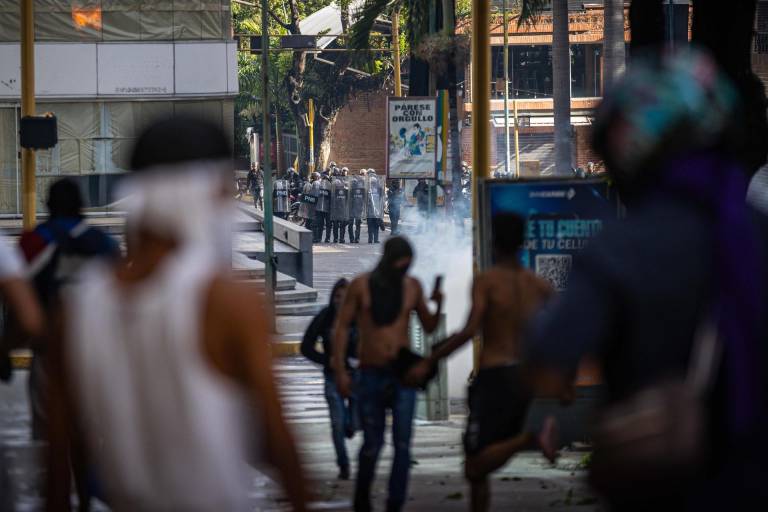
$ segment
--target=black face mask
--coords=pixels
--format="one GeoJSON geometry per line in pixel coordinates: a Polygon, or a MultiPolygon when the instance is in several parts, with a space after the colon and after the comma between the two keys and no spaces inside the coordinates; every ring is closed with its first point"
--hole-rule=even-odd
{"type": "Polygon", "coordinates": [[[408,270],[408,265],[397,267],[394,263],[405,258],[411,258],[413,254],[410,246],[404,238],[396,237],[388,240],[385,246],[384,254],[378,265],[370,275],[369,282],[369,287],[371,295],[371,312],[373,320],[376,325],[383,326],[393,323],[397,318],[402,308],[403,296],[403,283],[408,270]]]}

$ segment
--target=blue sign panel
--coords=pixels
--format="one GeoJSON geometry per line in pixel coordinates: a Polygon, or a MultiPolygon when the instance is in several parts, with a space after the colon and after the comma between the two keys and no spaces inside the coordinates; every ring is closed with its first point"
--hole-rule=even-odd
{"type": "MultiPolygon", "coordinates": [[[[501,212],[513,212],[527,219],[525,242],[521,255],[522,264],[551,282],[556,289],[561,290],[565,288],[575,254],[586,246],[591,238],[601,231],[606,221],[618,218],[618,203],[615,193],[604,180],[553,181],[498,181],[490,180],[485,183],[484,199],[486,210],[491,217],[501,212]]],[[[491,230],[491,218],[486,218],[486,243],[482,245],[486,251],[490,248],[491,230]]]]}

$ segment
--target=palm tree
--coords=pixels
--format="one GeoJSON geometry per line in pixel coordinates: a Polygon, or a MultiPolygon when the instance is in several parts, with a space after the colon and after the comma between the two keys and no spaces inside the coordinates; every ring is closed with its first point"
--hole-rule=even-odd
{"type": "MultiPolygon", "coordinates": [[[[572,171],[572,131],[570,121],[570,104],[571,96],[569,32],[568,19],[568,0],[551,0],[553,22],[552,51],[553,83],[553,110],[554,116],[555,170],[556,174],[569,175],[572,171]]],[[[546,0],[522,0],[521,13],[518,24],[535,24],[541,13],[550,2],[546,0]]]]}
{"type": "Polygon", "coordinates": [[[605,87],[608,88],[623,74],[626,64],[626,58],[624,34],[624,0],[604,0],[604,24],[603,45],[604,65],[603,74],[605,87]]]}

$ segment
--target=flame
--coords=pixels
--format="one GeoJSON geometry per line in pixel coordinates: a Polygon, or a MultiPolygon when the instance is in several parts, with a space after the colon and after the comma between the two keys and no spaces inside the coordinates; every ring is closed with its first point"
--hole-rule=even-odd
{"type": "Polygon", "coordinates": [[[75,25],[78,30],[88,28],[92,28],[98,30],[102,29],[102,11],[100,6],[92,7],[84,7],[72,6],[72,19],[75,25]]]}

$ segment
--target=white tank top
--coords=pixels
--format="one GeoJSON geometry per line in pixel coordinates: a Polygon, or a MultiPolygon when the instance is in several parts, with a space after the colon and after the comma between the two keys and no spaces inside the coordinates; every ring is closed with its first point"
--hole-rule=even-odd
{"type": "Polygon", "coordinates": [[[70,291],[67,320],[70,374],[74,377],[75,390],[97,476],[103,484],[113,509],[119,511],[247,511],[247,497],[253,471],[246,462],[255,456],[253,414],[242,390],[214,369],[202,354],[201,326],[208,287],[216,271],[216,265],[198,251],[188,250],[165,261],[151,278],[128,289],[118,289],[112,273],[104,266],[96,263],[84,270],[82,280],[70,291]]]}

